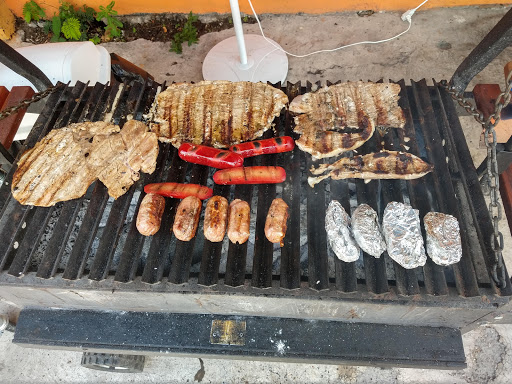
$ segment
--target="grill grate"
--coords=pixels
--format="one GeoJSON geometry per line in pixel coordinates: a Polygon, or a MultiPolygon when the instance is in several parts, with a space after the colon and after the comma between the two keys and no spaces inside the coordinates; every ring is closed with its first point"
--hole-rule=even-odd
{"type": "MultiPolygon", "coordinates": [[[[480,296],[482,288],[490,288],[498,295],[511,295],[510,283],[503,291],[494,286],[489,274],[493,257],[490,243],[491,223],[452,100],[441,87],[428,86],[425,80],[407,85],[401,80],[401,104],[407,120],[404,130],[391,129],[383,138],[378,133],[359,150],[360,154],[382,149],[407,150],[435,165],[435,171],[418,180],[384,180],[365,183],[361,180],[325,180],[312,189],[307,184],[307,169],[317,163],[297,148],[292,152],[247,159],[246,165],[285,165],[288,179],[281,185],[264,185],[214,186],[214,192],[231,200],[237,198],[251,202],[251,240],[239,246],[225,239],[223,243],[211,243],[203,238],[201,223],[195,238],[189,242],[178,241],[170,232],[178,201],[168,198],[160,231],[151,238],[141,237],[135,226],[136,213],[143,196],[142,189],[145,184],[157,181],[172,181],[211,184],[213,170],[181,161],[172,145],[161,143],[156,172],[151,175],[142,174],[140,180],[124,195],[115,201],[108,197],[105,187],[97,181],[84,197],[47,208],[22,206],[10,196],[13,169],[0,190],[0,243],[5,245],[0,251],[0,282],[9,280],[11,274],[21,282],[34,274],[42,285],[51,285],[55,277],[72,282],[84,278],[94,281],[110,281],[112,285],[140,280],[146,284],[162,283],[164,287],[198,283],[197,290],[241,286],[260,288],[278,287],[280,295],[293,296],[293,290],[308,286],[314,291],[386,293],[392,291],[404,296],[421,295],[446,296],[453,288],[462,297],[480,296]],[[328,247],[324,227],[325,209],[331,199],[338,199],[348,212],[364,201],[382,216],[386,204],[391,201],[408,202],[420,211],[420,217],[433,210],[449,213],[460,219],[463,256],[459,263],[448,267],[437,266],[429,259],[423,268],[405,270],[385,254],[378,260],[366,254],[356,263],[346,263],[335,258],[328,247]],[[291,213],[283,248],[277,250],[264,236],[265,217],[271,202],[277,195],[289,204],[291,213]]],[[[31,147],[52,128],[59,128],[73,122],[105,119],[121,125],[129,118],[144,120],[158,91],[156,85],[136,83],[132,85],[93,86],[78,83],[74,88],[66,87],[51,96],[26,142],[26,147],[31,147]]],[[[267,132],[266,136],[292,134],[293,118],[284,110],[276,121],[275,132],[267,132]]],[[[303,88],[300,82],[282,88],[291,98],[321,85],[308,83],[303,88]]],[[[116,289],[130,290],[130,284],[116,285],[116,289]]]]}

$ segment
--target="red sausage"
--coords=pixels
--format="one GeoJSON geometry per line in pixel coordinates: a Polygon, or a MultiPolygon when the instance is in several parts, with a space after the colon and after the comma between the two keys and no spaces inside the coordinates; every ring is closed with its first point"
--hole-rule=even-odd
{"type": "Polygon", "coordinates": [[[252,167],[243,167],[226,169],[215,172],[213,178],[215,183],[224,185],[239,184],[256,184],[279,183],[283,182],[286,178],[286,172],[282,167],[272,166],[254,166],[252,167]]]}
{"type": "Polygon", "coordinates": [[[149,184],[144,187],[144,193],[152,193],[168,197],[182,199],[189,196],[195,196],[202,200],[210,198],[213,194],[213,190],[210,188],[196,184],[188,184],[169,182],[162,183],[157,183],[149,184]]]}
{"type": "Polygon", "coordinates": [[[295,146],[295,142],[291,137],[287,136],[280,137],[272,138],[243,143],[231,146],[230,151],[240,154],[243,158],[255,156],[263,154],[269,154],[285,152],[293,150],[295,146]]]}
{"type": "Polygon", "coordinates": [[[219,169],[238,167],[243,166],[243,157],[239,154],[227,150],[223,150],[207,146],[188,143],[182,143],[178,152],[180,158],[188,162],[204,165],[215,168],[221,168],[219,169]]]}

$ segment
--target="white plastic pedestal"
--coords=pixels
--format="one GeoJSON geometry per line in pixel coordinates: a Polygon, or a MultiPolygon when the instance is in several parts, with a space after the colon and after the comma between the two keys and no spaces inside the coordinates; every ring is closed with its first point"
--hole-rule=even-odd
{"type": "MultiPolygon", "coordinates": [[[[213,47],[206,56],[204,60],[202,70],[204,80],[211,80],[247,81],[256,82],[267,82],[276,83],[280,81],[284,83],[288,70],[288,59],[285,53],[278,49],[267,41],[261,35],[243,35],[247,52],[247,65],[241,65],[239,48],[237,42],[237,38],[234,36],[222,41],[213,47]]],[[[279,45],[272,40],[274,44],[279,45]]]]}

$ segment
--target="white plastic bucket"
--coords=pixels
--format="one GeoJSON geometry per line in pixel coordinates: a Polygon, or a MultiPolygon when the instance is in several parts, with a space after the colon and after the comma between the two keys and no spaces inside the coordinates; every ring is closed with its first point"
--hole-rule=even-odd
{"type": "MultiPolygon", "coordinates": [[[[69,83],[72,87],[77,81],[94,83],[98,82],[104,84],[110,81],[111,67],[110,56],[106,49],[100,46],[96,46],[91,41],[85,42],[73,42],[51,43],[19,48],[16,50],[43,71],[52,83],[55,84],[59,81],[63,83],[69,83]]],[[[4,86],[9,90],[14,86],[31,86],[35,91],[35,87],[26,79],[0,63],[0,85],[4,86]]]]}

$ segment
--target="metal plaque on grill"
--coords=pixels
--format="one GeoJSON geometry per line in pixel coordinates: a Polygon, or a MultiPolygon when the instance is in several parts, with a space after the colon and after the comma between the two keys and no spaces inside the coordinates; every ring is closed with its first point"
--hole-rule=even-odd
{"type": "Polygon", "coordinates": [[[246,321],[230,320],[212,320],[212,323],[210,337],[210,344],[233,345],[238,345],[242,346],[245,345],[246,325],[246,321]]]}

